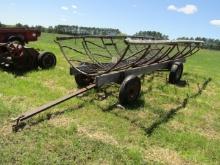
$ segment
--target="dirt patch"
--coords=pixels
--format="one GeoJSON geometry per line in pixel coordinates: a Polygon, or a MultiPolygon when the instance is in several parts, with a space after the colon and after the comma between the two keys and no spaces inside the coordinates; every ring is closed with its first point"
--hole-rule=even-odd
{"type": "Polygon", "coordinates": [[[220,134],[216,131],[209,125],[205,125],[197,127],[193,127],[192,125],[188,126],[190,125],[186,123],[184,124],[179,122],[175,120],[173,120],[169,122],[169,128],[175,131],[187,131],[185,130],[192,132],[193,132],[205,137],[206,138],[210,140],[220,140],[220,134]]]}
{"type": "Polygon", "coordinates": [[[144,152],[144,156],[146,160],[158,161],[156,162],[172,165],[178,165],[176,164],[181,165],[192,164],[194,163],[190,163],[185,160],[179,156],[177,152],[172,150],[159,147],[154,147],[144,152]]]}
{"type": "Polygon", "coordinates": [[[173,130],[180,131],[185,131],[183,130],[187,127],[185,125],[175,120],[171,120],[169,123],[169,127],[173,130]]]}
{"type": "Polygon", "coordinates": [[[53,89],[56,85],[56,84],[54,80],[48,80],[43,82],[46,87],[53,89]]]}
{"type": "Polygon", "coordinates": [[[48,123],[54,125],[56,127],[61,127],[65,128],[69,126],[70,126],[73,121],[73,119],[69,117],[63,116],[58,116],[60,117],[56,117],[49,120],[48,123]]]}
{"type": "Polygon", "coordinates": [[[26,99],[27,101],[27,97],[25,96],[15,96],[11,97],[5,97],[5,99],[9,104],[20,103],[24,102],[26,99]]]}
{"type": "Polygon", "coordinates": [[[197,133],[200,134],[200,135],[205,137],[206,138],[210,140],[220,140],[220,134],[212,129],[204,129],[206,130],[202,129],[199,129],[195,132],[199,132],[197,133]]]}
{"type": "Polygon", "coordinates": [[[94,130],[84,127],[82,127],[78,126],[78,134],[81,135],[88,137],[92,139],[100,141],[104,143],[107,143],[113,145],[118,145],[118,143],[112,136],[105,132],[94,130]]]}
{"type": "Polygon", "coordinates": [[[166,104],[162,104],[161,106],[164,110],[164,111],[168,112],[173,109],[177,108],[179,105],[178,104],[174,104],[170,103],[168,104],[167,102],[166,104]]]}
{"type": "Polygon", "coordinates": [[[9,124],[6,125],[5,123],[0,129],[0,136],[6,136],[12,133],[12,126],[9,124]]]}
{"type": "Polygon", "coordinates": [[[141,111],[137,113],[138,118],[145,119],[148,114],[146,113],[147,112],[141,111]]]}
{"type": "Polygon", "coordinates": [[[58,85],[56,81],[52,80],[45,80],[47,81],[43,81],[44,86],[52,90],[54,90],[59,91],[57,90],[62,91],[66,91],[66,89],[65,88],[58,85]]]}

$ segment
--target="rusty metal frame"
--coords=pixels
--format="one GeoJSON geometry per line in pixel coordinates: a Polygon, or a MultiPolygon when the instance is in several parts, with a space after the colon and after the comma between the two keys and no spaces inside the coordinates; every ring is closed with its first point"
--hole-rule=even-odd
{"type": "Polygon", "coordinates": [[[94,80],[94,83],[84,88],[80,89],[73,93],[65,96],[33,110],[27,112],[14,119],[15,123],[13,127],[16,132],[19,128],[21,122],[47,110],[48,109],[61,103],[72,98],[88,91],[94,88],[98,88],[106,84],[114,82],[117,83],[122,81],[126,76],[131,75],[149,74],[150,73],[162,69],[169,70],[171,65],[176,62],[180,62],[181,63],[185,62],[185,58],[194,54],[199,50],[201,45],[204,42],[196,41],[170,41],[150,40],[146,38],[140,37],[110,36],[78,36],[74,37],[63,37],[59,38],[55,41],[58,45],[64,57],[70,65],[70,70],[72,75],[80,74],[84,74],[88,76],[93,76],[94,80]],[[116,63],[103,63],[96,60],[94,56],[97,55],[92,53],[88,46],[86,38],[99,39],[103,45],[101,47],[99,44],[91,42],[94,45],[101,49],[104,49],[111,56],[113,56],[106,46],[113,46],[115,50],[118,54],[119,58],[116,63]],[[86,65],[80,66],[74,66],[71,62],[75,59],[70,59],[66,54],[64,48],[72,50],[86,56],[90,59],[92,63],[88,63],[83,61],[76,61],[86,63],[86,65]],[[60,44],[62,40],[71,40],[83,39],[82,46],[85,52],[80,51],[76,48],[60,44]],[[122,54],[120,53],[116,43],[115,44],[114,39],[124,39],[124,50],[122,54]],[[88,67],[92,65],[98,68],[92,73],[88,73],[82,69],[88,65],[88,67]],[[107,45],[103,39],[110,39],[111,43],[107,45]],[[155,52],[149,58],[148,55],[154,50],[155,52]],[[180,44],[186,45],[180,50],[180,44]],[[133,44],[136,51],[130,49],[133,44]],[[143,45],[143,48],[138,48],[137,45],[143,45]],[[151,47],[156,44],[156,49],[151,47]],[[160,43],[163,47],[157,47],[160,43]],[[108,64],[110,67],[105,68],[108,64]],[[168,48],[164,49],[166,45],[168,48]],[[129,56],[129,49],[131,54],[129,56]],[[174,51],[175,47],[177,52],[174,51]]]}
{"type": "MultiPolygon", "coordinates": [[[[200,48],[203,42],[199,41],[195,41],[181,40],[177,41],[161,40],[154,40],[147,38],[142,37],[124,36],[73,36],[71,37],[58,37],[56,40],[60,48],[62,53],[72,68],[75,68],[79,73],[84,74],[88,76],[96,76],[108,73],[114,71],[118,71],[122,69],[127,69],[131,67],[134,67],[147,65],[151,65],[155,63],[160,63],[166,61],[170,61],[185,58],[196,53],[200,48]],[[97,65],[97,69],[90,73],[85,72],[87,71],[80,70],[80,67],[73,65],[75,59],[70,59],[63,49],[68,48],[83,55],[87,56],[90,61],[89,63],[97,65]],[[84,53],[76,48],[65,46],[67,45],[62,45],[62,41],[69,40],[73,39],[75,40],[80,39],[84,40],[81,42],[84,53]],[[105,50],[106,54],[101,54],[93,53],[91,49],[88,44],[90,44],[100,49],[105,50]],[[117,43],[114,41],[118,39],[124,40],[124,49],[122,53],[120,53],[117,43]],[[105,64],[95,58],[98,56],[107,59],[105,60],[109,59],[109,64],[107,68],[106,62],[105,64]],[[154,45],[164,45],[160,48],[155,49],[159,51],[157,51],[149,57],[149,53],[152,53],[154,49],[151,46],[154,45]],[[113,57],[119,57],[116,63],[112,63],[110,60],[113,57]],[[109,49],[109,45],[113,47],[116,53],[117,54],[113,54],[109,49]],[[105,41],[107,38],[110,42],[108,45],[105,41]],[[142,46],[142,49],[138,48],[137,45],[142,46]],[[180,49],[180,45],[183,45],[183,49],[180,49]],[[95,41],[101,41],[101,44],[95,41]],[[131,49],[131,46],[133,46],[134,50],[131,49]],[[88,39],[94,39],[91,41],[88,39]]],[[[81,61],[82,63],[85,61],[81,61]]]]}

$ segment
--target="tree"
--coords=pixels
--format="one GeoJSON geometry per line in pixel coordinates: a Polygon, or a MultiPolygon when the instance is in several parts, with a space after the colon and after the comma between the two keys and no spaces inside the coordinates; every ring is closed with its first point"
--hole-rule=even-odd
{"type": "Polygon", "coordinates": [[[20,23],[17,23],[15,26],[19,28],[23,27],[24,26],[20,23]]]}
{"type": "Polygon", "coordinates": [[[5,25],[0,22],[0,27],[6,27],[6,25],[5,25]]]}
{"type": "Polygon", "coordinates": [[[54,28],[51,26],[49,26],[47,30],[48,33],[53,33],[54,32],[54,28]]]}
{"type": "Polygon", "coordinates": [[[168,35],[165,35],[159,32],[153,31],[141,31],[137,32],[134,36],[138,36],[142,37],[153,38],[159,40],[168,40],[169,39],[168,35]]]}

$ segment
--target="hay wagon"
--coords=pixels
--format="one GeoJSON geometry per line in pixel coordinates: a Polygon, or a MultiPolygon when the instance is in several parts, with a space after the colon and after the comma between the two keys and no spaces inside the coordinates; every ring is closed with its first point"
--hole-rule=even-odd
{"type": "Polygon", "coordinates": [[[139,76],[145,74],[149,74],[156,71],[169,71],[169,83],[174,84],[178,83],[180,81],[184,67],[183,63],[187,60],[185,59],[199,51],[203,41],[173,40],[155,40],[143,37],[123,36],[72,36],[70,37],[58,37],[55,42],[57,43],[62,53],[70,66],[70,73],[74,78],[80,89],[73,93],[23,114],[15,119],[16,123],[14,127],[16,131],[20,122],[29,118],[50,108],[87,91],[94,88],[99,88],[106,84],[115,83],[120,84],[119,95],[119,103],[123,105],[134,103],[139,97],[141,89],[141,82],[139,76]]]}

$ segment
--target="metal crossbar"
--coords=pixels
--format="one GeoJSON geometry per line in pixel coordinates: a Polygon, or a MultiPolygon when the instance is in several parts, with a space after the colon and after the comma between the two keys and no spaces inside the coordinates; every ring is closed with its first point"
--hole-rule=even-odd
{"type": "Polygon", "coordinates": [[[201,46],[203,43],[202,41],[186,40],[154,40],[151,38],[140,37],[124,36],[73,36],[69,37],[58,37],[55,42],[58,44],[66,60],[67,60],[71,67],[76,69],[80,74],[84,74],[88,76],[96,76],[119,70],[150,65],[157,63],[167,62],[174,60],[183,59],[192,55],[199,51],[201,46]],[[76,42],[70,42],[74,40],[76,42]]]}

